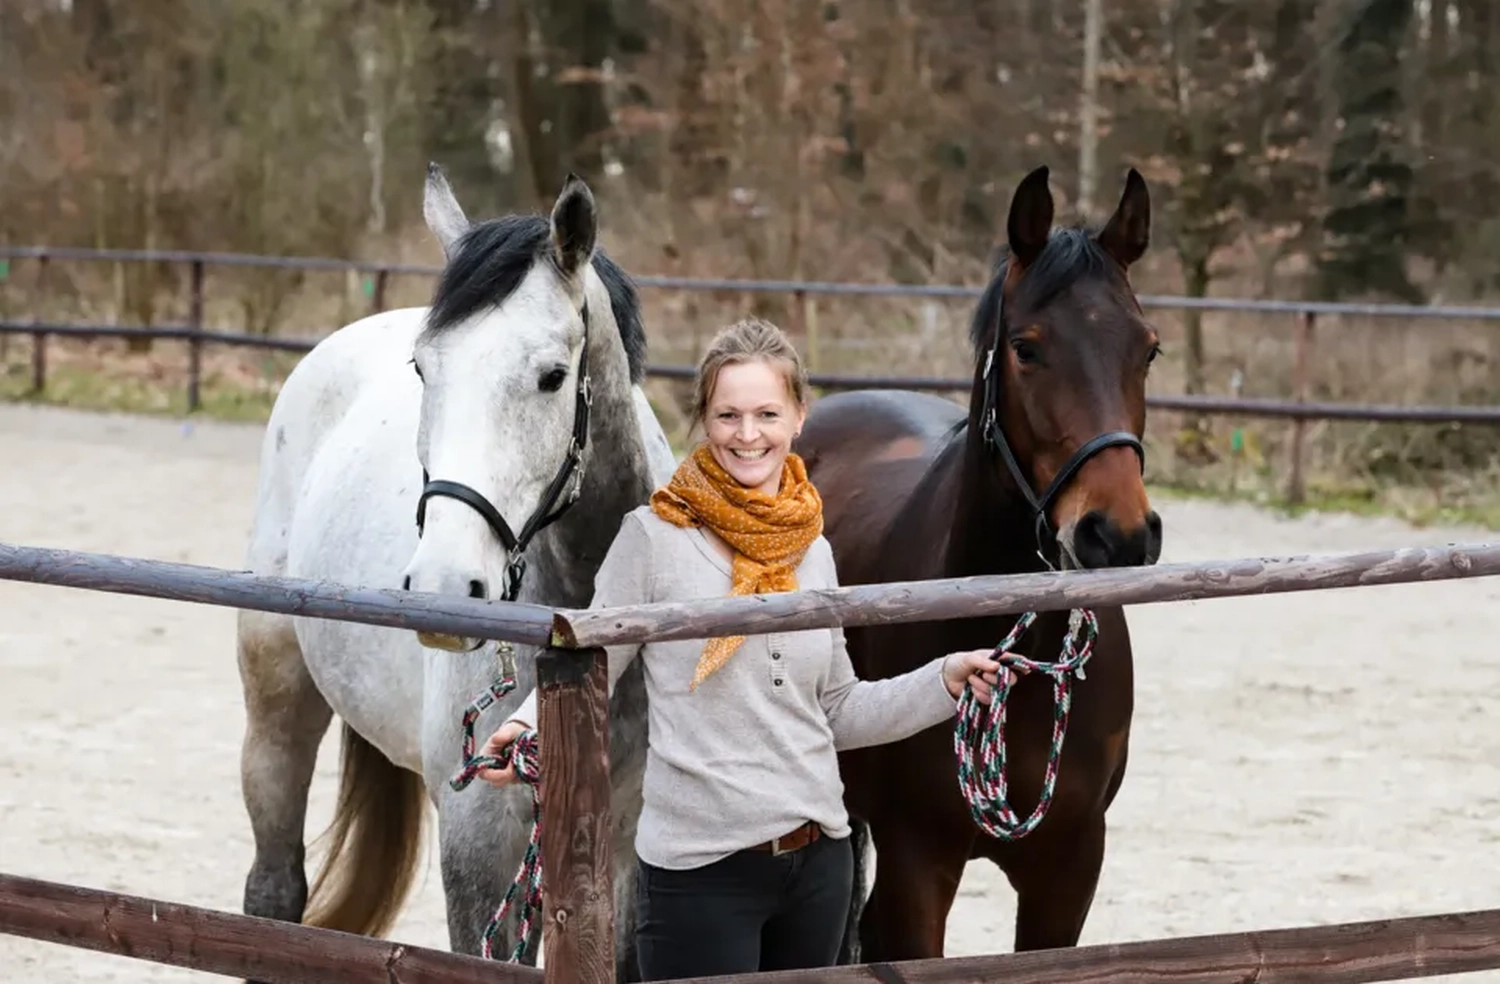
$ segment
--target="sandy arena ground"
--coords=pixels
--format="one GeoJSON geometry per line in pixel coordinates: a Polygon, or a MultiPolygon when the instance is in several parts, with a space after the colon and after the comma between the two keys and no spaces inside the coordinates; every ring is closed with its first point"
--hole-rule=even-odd
{"type": "MultiPolygon", "coordinates": [[[[1462,910],[1500,905],[1493,875],[1500,834],[1500,671],[1500,580],[1477,580],[1141,607],[1131,614],[1138,657],[1138,702],[1130,774],[1114,809],[1106,868],[1083,942],[1094,943],[1462,910]]],[[[0,871],[237,911],[251,848],[236,773],[242,720],[229,609],[7,582],[0,583],[0,871]]],[[[258,430],[0,407],[0,449],[9,479],[0,485],[0,541],[89,550],[237,568],[250,512],[258,430]]],[[[1165,500],[1166,561],[1338,551],[1492,539],[1479,529],[1412,529],[1396,522],[1332,516],[1289,521],[1246,508],[1165,500]]],[[[0,978],[11,984],[218,979],[152,964],[0,936],[0,978]]],[[[975,864],[966,877],[948,933],[950,955],[1009,951],[1014,897],[994,869],[975,864]]],[[[427,874],[394,935],[417,945],[445,946],[439,877],[430,844],[427,874]]],[[[321,831],[330,813],[337,743],[331,730],[314,789],[310,832],[321,831]]]]}

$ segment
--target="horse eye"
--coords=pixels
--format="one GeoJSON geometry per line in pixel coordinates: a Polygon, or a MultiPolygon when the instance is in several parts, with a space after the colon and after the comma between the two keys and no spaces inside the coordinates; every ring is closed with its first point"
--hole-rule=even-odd
{"type": "Polygon", "coordinates": [[[567,369],[559,367],[551,370],[542,375],[538,383],[539,388],[544,392],[555,392],[560,389],[567,377],[567,369]]]}
{"type": "Polygon", "coordinates": [[[416,362],[415,357],[409,361],[419,381],[423,379],[421,368],[416,362]]]}
{"type": "Polygon", "coordinates": [[[1034,343],[1025,339],[1017,339],[1012,341],[1011,345],[1019,362],[1023,364],[1033,364],[1040,361],[1040,352],[1034,343]]]}
{"type": "Polygon", "coordinates": [[[1162,346],[1158,343],[1152,346],[1148,352],[1147,359],[1147,364],[1150,365],[1162,354],[1162,346]]]}

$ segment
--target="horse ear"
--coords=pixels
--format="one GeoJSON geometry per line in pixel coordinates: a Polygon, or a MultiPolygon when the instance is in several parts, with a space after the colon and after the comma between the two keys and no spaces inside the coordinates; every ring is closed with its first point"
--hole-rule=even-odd
{"type": "Polygon", "coordinates": [[[594,197],[588,185],[574,173],[569,172],[552,211],[551,220],[551,236],[560,269],[565,276],[573,276],[591,260],[597,237],[597,211],[594,197]]]}
{"type": "Polygon", "coordinates": [[[1054,212],[1054,201],[1048,185],[1049,169],[1045,164],[1030,172],[1018,185],[1012,199],[1007,224],[1007,234],[1011,253],[1023,267],[1034,261],[1045,247],[1052,227],[1054,212]]]}
{"type": "Polygon", "coordinates": [[[1127,268],[1142,257],[1149,245],[1150,227],[1150,200],[1146,184],[1136,169],[1132,167],[1128,173],[1124,192],[1115,212],[1097,238],[1101,247],[1127,268]]]}
{"type": "Polygon", "coordinates": [[[442,167],[435,163],[429,163],[425,187],[423,211],[425,221],[438,240],[444,252],[445,257],[451,260],[459,240],[468,229],[470,224],[454,195],[442,167]]]}

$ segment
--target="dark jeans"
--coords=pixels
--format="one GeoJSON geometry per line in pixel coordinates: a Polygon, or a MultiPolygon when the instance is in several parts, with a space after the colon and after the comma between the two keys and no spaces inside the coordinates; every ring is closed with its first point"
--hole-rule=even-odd
{"type": "Polygon", "coordinates": [[[645,982],[686,977],[834,966],[841,946],[852,892],[853,860],[850,840],[822,837],[801,849],[778,856],[766,852],[742,851],[703,867],[681,871],[658,868],[639,860],[637,946],[641,973],[645,982]]]}

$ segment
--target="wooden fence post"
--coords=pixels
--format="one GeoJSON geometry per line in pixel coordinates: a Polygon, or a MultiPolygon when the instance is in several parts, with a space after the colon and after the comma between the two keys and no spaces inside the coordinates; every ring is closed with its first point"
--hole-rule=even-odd
{"type": "Polygon", "coordinates": [[[612,873],[607,678],[606,653],[601,647],[573,650],[549,648],[539,652],[536,660],[541,784],[544,979],[547,984],[614,984],[615,970],[612,873]]]}
{"type": "MultiPolygon", "coordinates": [[[[1305,403],[1309,400],[1311,372],[1312,348],[1316,322],[1315,312],[1308,311],[1303,314],[1296,342],[1293,371],[1294,402],[1305,403]]],[[[1301,504],[1305,498],[1305,484],[1304,467],[1307,420],[1301,416],[1293,420],[1292,435],[1288,452],[1289,473],[1287,481],[1286,500],[1293,505],[1301,504]]]]}
{"type": "MultiPolygon", "coordinates": [[[[48,335],[44,332],[38,331],[33,334],[32,367],[32,394],[41,395],[45,389],[47,370],[46,348],[48,335]]],[[[42,294],[46,288],[49,257],[44,253],[39,255],[36,279],[37,300],[32,306],[33,323],[40,323],[45,320],[41,314],[42,294]]]]}

